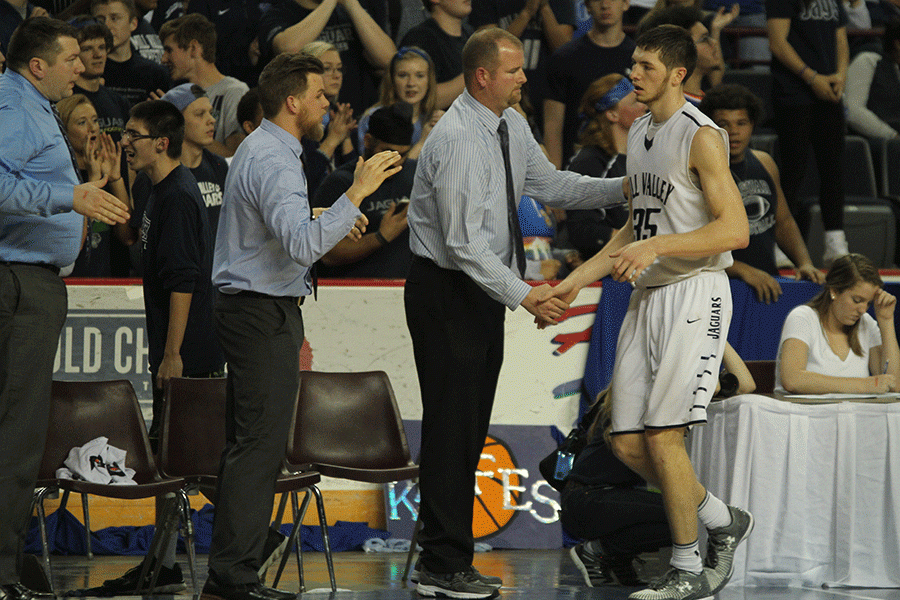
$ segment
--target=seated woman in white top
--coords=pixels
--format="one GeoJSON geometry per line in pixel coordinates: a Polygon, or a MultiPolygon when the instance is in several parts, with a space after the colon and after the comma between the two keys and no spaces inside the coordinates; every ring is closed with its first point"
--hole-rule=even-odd
{"type": "Polygon", "coordinates": [[[895,297],[882,289],[883,283],[873,263],[861,254],[848,254],[836,260],[827,276],[824,289],[808,303],[797,307],[789,313],[783,326],[776,367],[776,392],[806,394],[843,393],[882,393],[897,390],[900,379],[900,351],[894,326],[895,297]],[[870,304],[874,304],[875,319],[866,312],[870,304]]]}

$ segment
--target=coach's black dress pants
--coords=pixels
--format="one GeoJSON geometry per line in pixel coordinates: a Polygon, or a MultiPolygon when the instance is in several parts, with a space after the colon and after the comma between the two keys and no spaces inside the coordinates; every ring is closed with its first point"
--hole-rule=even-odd
{"type": "Polygon", "coordinates": [[[19,582],[20,566],[19,557],[25,538],[34,488],[44,451],[49,419],[53,370],[60,332],[64,324],[67,311],[67,290],[60,277],[50,269],[36,265],[0,264],[0,586],[19,582]]]}
{"type": "Polygon", "coordinates": [[[276,481],[283,461],[299,385],[299,354],[304,338],[303,320],[296,299],[251,297],[218,293],[215,312],[217,332],[228,364],[226,410],[226,447],[223,453],[216,496],[213,533],[209,556],[209,573],[218,585],[225,587],[256,583],[274,501],[276,481]]]}
{"type": "Polygon", "coordinates": [[[414,256],[405,290],[406,317],[412,340],[423,408],[420,463],[420,510],[423,526],[419,541],[423,549],[421,560],[425,570],[436,573],[451,573],[467,570],[472,563],[474,542],[472,528],[475,474],[487,433],[499,373],[503,357],[505,306],[490,297],[463,272],[440,268],[429,260],[414,256]]]}

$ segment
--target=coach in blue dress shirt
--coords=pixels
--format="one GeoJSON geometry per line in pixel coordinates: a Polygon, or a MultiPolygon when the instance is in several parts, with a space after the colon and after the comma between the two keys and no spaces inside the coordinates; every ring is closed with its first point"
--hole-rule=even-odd
{"type": "Polygon", "coordinates": [[[322,139],[322,119],[330,104],[324,94],[322,62],[306,54],[281,54],[264,68],[258,86],[264,118],[260,126],[241,143],[229,169],[217,234],[212,281],[219,291],[215,308],[216,326],[228,364],[227,409],[227,446],[224,452],[218,486],[212,543],[209,558],[209,577],[203,590],[203,600],[276,600],[294,598],[295,594],[263,587],[258,578],[277,477],[282,464],[299,383],[299,353],[305,335],[298,301],[312,292],[310,267],[346,235],[361,236],[366,221],[358,207],[364,198],[379,188],[383,180],[400,170],[400,154],[385,151],[357,164],[353,186],[317,219],[311,221],[300,138],[322,139]]]}
{"type": "Polygon", "coordinates": [[[30,504],[43,452],[49,417],[53,366],[59,335],[67,314],[67,290],[58,275],[61,268],[74,262],[80,251],[85,225],[84,215],[112,224],[127,220],[127,206],[94,185],[80,184],[73,156],[56,118],[53,103],[71,95],[75,80],[83,70],[74,30],[62,22],[38,16],[24,21],[12,36],[7,55],[7,70],[0,78],[0,273],[0,600],[27,600],[38,595],[21,585],[16,558],[23,544],[30,511],[30,504]]]}
{"type": "Polygon", "coordinates": [[[545,302],[550,286],[533,287],[523,281],[517,261],[521,240],[515,240],[514,203],[523,193],[550,206],[568,208],[597,208],[625,202],[623,179],[597,179],[557,170],[544,156],[524,119],[511,107],[520,101],[524,82],[522,43],[506,31],[494,28],[477,32],[468,40],[462,55],[466,91],[457,98],[432,131],[420,155],[409,208],[409,222],[413,260],[405,291],[406,315],[413,343],[423,405],[420,487],[423,550],[417,575],[419,595],[458,598],[490,598],[502,584],[498,578],[481,575],[472,567],[473,549],[472,520],[476,469],[485,440],[502,359],[505,309],[525,308],[543,322],[552,323],[568,307],[562,303],[545,302]],[[508,130],[511,177],[508,181],[500,142],[503,128],[508,130]]]}

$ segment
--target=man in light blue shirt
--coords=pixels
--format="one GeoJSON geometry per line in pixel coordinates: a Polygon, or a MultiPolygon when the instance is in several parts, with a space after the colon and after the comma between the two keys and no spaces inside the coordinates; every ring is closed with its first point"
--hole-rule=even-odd
{"type": "Polygon", "coordinates": [[[522,42],[507,32],[496,28],[474,33],[462,51],[466,89],[433,129],[420,154],[408,214],[413,260],[405,291],[407,321],[413,342],[423,406],[420,478],[422,532],[419,540],[423,550],[417,575],[419,595],[458,598],[491,598],[502,583],[499,578],[483,576],[472,567],[473,549],[472,518],[476,469],[485,440],[502,359],[505,310],[522,306],[542,322],[554,323],[568,305],[547,299],[553,289],[548,285],[533,288],[521,279],[524,254],[514,206],[523,193],[550,206],[565,208],[599,208],[625,202],[623,179],[597,179],[557,170],[543,155],[525,120],[511,107],[520,101],[524,78],[522,42]],[[504,157],[503,138],[507,135],[508,145],[504,157]]]}
{"type": "Polygon", "coordinates": [[[218,290],[215,312],[217,330],[228,365],[228,406],[227,439],[217,491],[216,513],[209,559],[209,577],[203,589],[203,600],[293,600],[295,594],[264,587],[257,577],[274,500],[274,486],[282,464],[299,383],[298,355],[305,336],[299,303],[314,290],[310,272],[314,263],[348,234],[359,238],[367,221],[358,208],[364,198],[379,188],[384,180],[400,170],[400,154],[385,151],[357,164],[353,185],[319,219],[311,220],[300,139],[303,135],[317,141],[323,137],[322,119],[330,104],[324,94],[322,62],[306,54],[280,54],[261,72],[258,90],[265,120],[239,146],[227,176],[214,256],[213,281],[218,290]]]}
{"type": "Polygon", "coordinates": [[[0,599],[29,600],[40,595],[21,585],[16,558],[24,541],[32,494],[43,454],[49,418],[53,366],[59,335],[67,313],[67,291],[59,276],[60,268],[76,261],[85,232],[85,215],[111,224],[127,220],[127,207],[114,197],[91,184],[80,184],[75,161],[51,104],[71,95],[75,80],[83,70],[74,29],[61,22],[38,16],[24,21],[12,36],[7,55],[8,67],[0,81],[0,277],[0,475],[0,599]]]}

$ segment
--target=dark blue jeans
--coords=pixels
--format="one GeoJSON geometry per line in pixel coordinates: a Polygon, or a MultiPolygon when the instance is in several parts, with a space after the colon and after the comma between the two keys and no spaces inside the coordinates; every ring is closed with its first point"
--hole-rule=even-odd
{"type": "Polygon", "coordinates": [[[669,527],[663,506],[661,494],[641,489],[618,487],[580,485],[569,482],[561,495],[561,522],[566,531],[571,535],[587,540],[599,540],[606,555],[632,555],[644,552],[652,552],[672,544],[669,527]]]}

